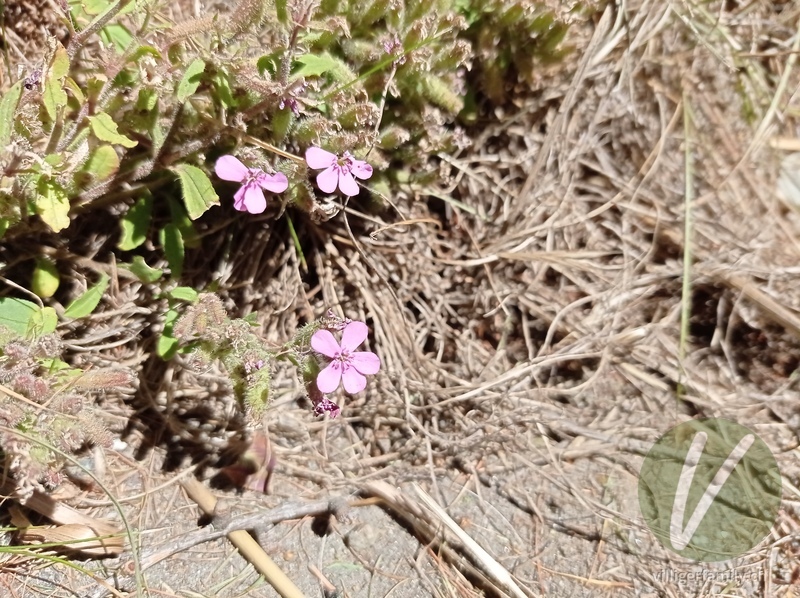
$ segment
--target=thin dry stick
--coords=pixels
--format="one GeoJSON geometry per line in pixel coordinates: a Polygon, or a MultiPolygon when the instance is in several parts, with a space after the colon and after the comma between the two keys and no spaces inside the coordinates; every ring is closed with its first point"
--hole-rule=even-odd
{"type": "MultiPolygon", "coordinates": [[[[483,569],[476,566],[453,546],[441,538],[441,527],[431,511],[399,490],[383,481],[374,481],[365,484],[362,488],[364,493],[380,498],[384,506],[409,525],[423,542],[436,546],[437,553],[477,581],[478,587],[483,586],[502,596],[507,596],[505,588],[501,587],[496,580],[485,573],[483,569]]],[[[527,598],[528,594],[522,594],[527,598]]]]}
{"type": "MultiPolygon", "coordinates": [[[[304,598],[304,594],[299,589],[272,560],[248,532],[244,530],[236,530],[228,533],[227,537],[242,554],[264,577],[283,598],[304,598]]],[[[180,483],[191,499],[195,501],[203,512],[209,516],[213,516],[217,500],[199,481],[192,479],[180,483]]]]}
{"type": "Polygon", "coordinates": [[[480,565],[493,580],[517,598],[528,598],[526,593],[520,588],[507,569],[499,563],[457,524],[435,500],[415,483],[414,488],[420,498],[459,539],[463,544],[466,550],[475,562],[480,565]]]}

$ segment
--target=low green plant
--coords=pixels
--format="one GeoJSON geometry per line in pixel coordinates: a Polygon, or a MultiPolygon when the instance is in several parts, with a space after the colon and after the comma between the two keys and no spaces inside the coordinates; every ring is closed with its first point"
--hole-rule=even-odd
{"type": "Polygon", "coordinates": [[[11,298],[1,298],[0,303],[0,444],[2,448],[4,476],[13,481],[12,493],[23,501],[35,490],[48,491],[58,486],[64,475],[65,455],[74,455],[93,445],[110,446],[111,436],[95,412],[92,394],[113,389],[130,389],[135,377],[125,369],[101,369],[84,371],[71,367],[61,359],[64,348],[60,337],[55,331],[55,313],[51,313],[52,308],[40,307],[33,303],[11,298]]]}
{"type": "MultiPolygon", "coordinates": [[[[325,317],[282,345],[260,339],[246,321],[230,319],[215,296],[179,286],[186,251],[202,246],[194,223],[224,201],[243,211],[261,213],[270,203],[263,190],[281,195],[270,216],[279,216],[287,206],[318,222],[332,217],[339,208],[329,197],[339,193],[377,202],[397,184],[425,184],[437,178],[436,155],[457,150],[468,143],[458,115],[473,114],[478,96],[504,103],[509,82],[532,83],[538,67],[563,56],[561,43],[571,20],[588,7],[576,2],[489,0],[238,0],[225,12],[174,23],[164,14],[162,0],[73,0],[51,4],[70,33],[63,44],[52,37],[47,50],[0,98],[0,239],[7,244],[64,233],[76,218],[102,209],[118,215],[117,266],[147,284],[159,284],[170,305],[156,352],[167,360],[183,345],[199,361],[219,360],[225,364],[243,407],[256,418],[268,405],[271,363],[284,358],[296,364],[317,412],[339,411],[323,394],[341,380],[351,393],[380,362],[352,349],[366,338],[366,325],[325,317]],[[331,334],[342,330],[341,344],[331,334]]],[[[87,393],[131,382],[127,372],[79,372],[63,362],[54,303],[61,281],[56,257],[37,255],[30,287],[47,305],[6,298],[0,314],[0,382],[10,390],[0,398],[0,424],[35,436],[66,453],[109,440],[86,406],[87,393]]],[[[9,436],[0,438],[6,457],[6,470],[25,488],[53,486],[61,473],[58,456],[9,436]]],[[[96,309],[110,281],[106,274],[63,311],[61,318],[81,318],[96,309]]]]}

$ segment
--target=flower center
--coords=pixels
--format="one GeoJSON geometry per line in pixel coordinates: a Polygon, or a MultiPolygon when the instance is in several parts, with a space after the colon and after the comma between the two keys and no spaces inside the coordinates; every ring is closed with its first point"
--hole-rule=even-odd
{"type": "Polygon", "coordinates": [[[349,368],[352,357],[350,351],[342,348],[332,359],[340,368],[345,369],[349,368]]]}
{"type": "Polygon", "coordinates": [[[349,152],[345,152],[342,157],[337,159],[334,165],[335,169],[343,174],[348,174],[352,171],[353,162],[352,157],[349,152]]]}
{"type": "Polygon", "coordinates": [[[243,180],[243,185],[247,186],[252,185],[258,185],[259,180],[264,173],[259,169],[252,169],[248,169],[248,173],[244,181],[243,180]]]}

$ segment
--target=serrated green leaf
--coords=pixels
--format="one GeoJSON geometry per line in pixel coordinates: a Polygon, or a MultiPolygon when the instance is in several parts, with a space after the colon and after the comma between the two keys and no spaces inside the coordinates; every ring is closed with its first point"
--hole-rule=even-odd
{"type": "Polygon", "coordinates": [[[192,303],[196,303],[199,298],[199,294],[194,288],[183,286],[179,286],[167,292],[167,297],[192,303]]]}
{"type": "Polygon", "coordinates": [[[316,77],[333,71],[338,68],[338,61],[328,53],[321,54],[323,55],[307,54],[300,56],[295,59],[303,65],[295,74],[296,76],[309,77],[316,77]]]}
{"type": "Polygon", "coordinates": [[[39,305],[26,300],[4,297],[0,299],[0,325],[5,327],[21,336],[25,336],[30,326],[34,314],[40,311],[39,305]]]}
{"type": "Polygon", "coordinates": [[[60,284],[60,275],[55,263],[50,259],[45,257],[41,257],[36,259],[36,265],[32,273],[31,286],[31,290],[37,295],[42,298],[48,298],[53,296],[57,290],[60,284]]]}
{"type": "Polygon", "coordinates": [[[16,119],[15,117],[16,111],[22,91],[23,82],[19,81],[8,90],[0,100],[0,147],[6,147],[10,141],[16,119]]]}
{"type": "Polygon", "coordinates": [[[219,205],[219,198],[214,189],[209,179],[202,170],[194,166],[186,164],[182,164],[172,168],[178,175],[183,193],[184,202],[189,216],[193,221],[203,215],[211,206],[219,205]]]}
{"type": "Polygon", "coordinates": [[[160,240],[170,267],[172,278],[181,278],[185,252],[183,240],[181,233],[177,226],[170,223],[165,226],[160,232],[160,240]]]}
{"type": "Polygon", "coordinates": [[[10,226],[10,222],[8,219],[4,218],[0,218],[0,240],[1,240],[10,226]]]}
{"type": "Polygon", "coordinates": [[[121,224],[122,234],[117,246],[124,251],[129,251],[141,245],[146,240],[151,218],[153,202],[152,197],[148,195],[137,200],[134,204],[121,219],[121,224]]]}
{"type": "Polygon", "coordinates": [[[119,168],[119,159],[117,154],[113,147],[109,145],[101,145],[94,150],[87,161],[83,166],[82,171],[88,173],[97,181],[102,181],[107,179],[117,172],[119,168]]]}
{"type": "Polygon", "coordinates": [[[163,272],[161,269],[153,268],[146,264],[142,256],[134,256],[132,263],[128,264],[122,263],[117,265],[122,268],[126,269],[136,276],[142,283],[150,284],[157,281],[163,276],[163,272]]]}
{"type": "Polygon", "coordinates": [[[89,116],[90,126],[95,136],[100,140],[121,145],[128,148],[136,146],[138,142],[132,140],[118,132],[117,125],[115,121],[107,114],[102,112],[94,116],[89,116]]]}
{"type": "Polygon", "coordinates": [[[54,232],[58,232],[68,227],[70,223],[69,213],[70,207],[66,191],[54,181],[41,177],[36,189],[38,193],[34,201],[36,212],[41,218],[54,232]]]}
{"type": "Polygon", "coordinates": [[[197,90],[201,80],[200,76],[205,69],[205,63],[201,58],[197,58],[190,63],[185,72],[178,85],[177,92],[177,98],[179,102],[183,102],[197,90]]]}
{"type": "Polygon", "coordinates": [[[65,317],[74,318],[79,318],[84,317],[90,314],[95,310],[107,288],[110,280],[108,275],[102,274],[100,280],[86,291],[69,305],[64,312],[65,317]]]}
{"type": "Polygon", "coordinates": [[[26,336],[36,338],[45,334],[49,334],[55,331],[58,321],[58,315],[52,307],[43,307],[42,309],[38,309],[33,313],[26,336]]]}

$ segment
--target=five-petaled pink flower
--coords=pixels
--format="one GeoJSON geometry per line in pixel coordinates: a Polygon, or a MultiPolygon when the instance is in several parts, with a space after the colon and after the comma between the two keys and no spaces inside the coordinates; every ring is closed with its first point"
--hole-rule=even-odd
{"type": "Polygon", "coordinates": [[[323,329],[316,331],[311,339],[311,346],[317,352],[330,358],[331,362],[318,375],[316,380],[318,389],[323,393],[330,393],[337,389],[341,381],[347,393],[358,393],[366,387],[366,375],[377,374],[381,364],[379,357],[371,352],[354,350],[366,340],[368,333],[368,327],[364,322],[352,321],[343,328],[341,344],[337,342],[334,336],[330,331],[323,329]]]}
{"type": "Polygon", "coordinates": [[[246,211],[252,214],[262,213],[266,208],[266,199],[262,190],[266,190],[279,194],[288,188],[288,179],[282,172],[271,175],[258,168],[248,168],[242,162],[232,155],[223,155],[216,161],[215,170],[218,177],[224,180],[239,182],[242,186],[234,196],[234,207],[240,211],[246,211]]]}
{"type": "Polygon", "coordinates": [[[355,159],[347,150],[341,158],[337,155],[317,147],[312,146],[306,150],[305,158],[309,167],[313,169],[325,169],[315,177],[319,188],[326,193],[333,193],[337,186],[346,196],[355,196],[360,192],[354,177],[364,180],[368,179],[372,176],[373,168],[367,162],[355,159]]]}

